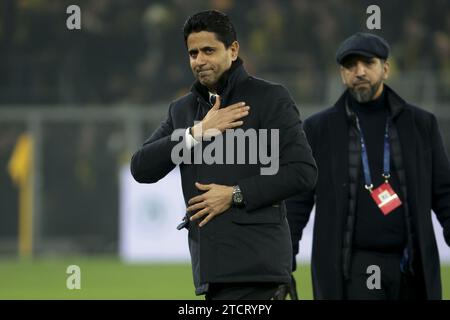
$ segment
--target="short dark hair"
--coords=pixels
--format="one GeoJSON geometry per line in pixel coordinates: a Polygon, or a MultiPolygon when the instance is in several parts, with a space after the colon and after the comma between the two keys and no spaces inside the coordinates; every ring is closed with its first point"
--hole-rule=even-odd
{"type": "Polygon", "coordinates": [[[233,42],[237,40],[236,32],[234,27],[230,20],[226,14],[215,10],[210,10],[197,13],[189,17],[185,23],[183,29],[185,44],[187,44],[187,39],[190,34],[193,33],[204,31],[215,33],[218,40],[224,44],[226,48],[229,48],[233,42]]]}

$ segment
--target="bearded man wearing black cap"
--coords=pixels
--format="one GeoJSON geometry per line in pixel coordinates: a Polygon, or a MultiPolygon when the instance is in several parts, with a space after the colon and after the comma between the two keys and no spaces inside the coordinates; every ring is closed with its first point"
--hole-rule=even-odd
{"type": "Polygon", "coordinates": [[[389,78],[389,46],[385,40],[373,34],[357,33],[345,40],[337,51],[336,58],[340,68],[340,74],[346,89],[335,105],[305,120],[304,129],[310,143],[319,171],[315,191],[298,195],[287,202],[288,216],[293,244],[295,271],[295,256],[299,250],[299,241],[314,204],[316,208],[311,265],[314,295],[315,299],[442,299],[439,257],[430,212],[434,211],[443,228],[445,241],[450,245],[450,165],[443,144],[436,119],[434,115],[408,103],[383,82],[389,78]]]}

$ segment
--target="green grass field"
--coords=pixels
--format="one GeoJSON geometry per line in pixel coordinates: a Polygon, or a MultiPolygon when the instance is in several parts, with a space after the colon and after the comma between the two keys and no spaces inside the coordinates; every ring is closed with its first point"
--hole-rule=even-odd
{"type": "MultiPolygon", "coordinates": [[[[7,260],[0,260],[0,299],[158,299],[162,300],[169,299],[204,299],[194,295],[190,265],[183,264],[124,264],[116,258],[85,258],[47,259],[38,259],[33,261],[7,260]],[[69,276],[66,272],[68,265],[78,265],[81,270],[81,290],[69,290],[66,286],[66,281],[69,276]]],[[[299,292],[301,299],[312,299],[311,279],[308,265],[300,265],[295,275],[299,292]]],[[[442,273],[443,293],[445,299],[450,299],[450,266],[442,266],[442,273]]]]}

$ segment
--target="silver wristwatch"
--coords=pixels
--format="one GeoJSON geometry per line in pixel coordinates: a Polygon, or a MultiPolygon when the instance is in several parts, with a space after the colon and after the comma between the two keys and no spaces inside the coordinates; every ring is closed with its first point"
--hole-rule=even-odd
{"type": "Polygon", "coordinates": [[[240,206],[244,205],[244,200],[242,192],[238,185],[234,186],[233,187],[232,200],[232,204],[236,206],[240,206]]]}

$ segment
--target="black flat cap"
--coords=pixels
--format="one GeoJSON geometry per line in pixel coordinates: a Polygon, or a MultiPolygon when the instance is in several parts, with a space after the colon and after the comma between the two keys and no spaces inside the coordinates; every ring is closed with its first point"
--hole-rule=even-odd
{"type": "Polygon", "coordinates": [[[352,54],[360,55],[368,57],[376,57],[382,59],[387,59],[390,49],[389,45],[386,40],[376,35],[368,33],[359,32],[349,37],[343,41],[336,53],[336,60],[338,64],[342,64],[342,61],[348,56],[352,54]]]}

